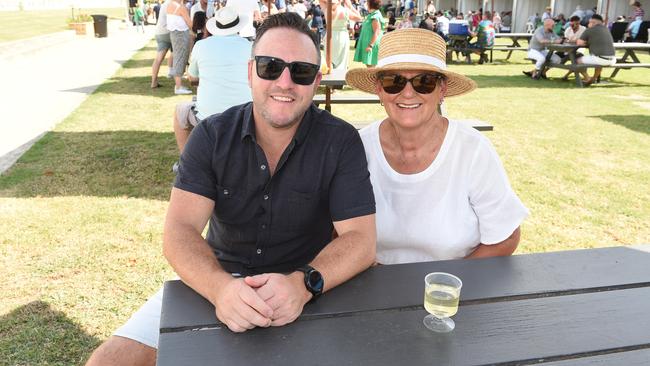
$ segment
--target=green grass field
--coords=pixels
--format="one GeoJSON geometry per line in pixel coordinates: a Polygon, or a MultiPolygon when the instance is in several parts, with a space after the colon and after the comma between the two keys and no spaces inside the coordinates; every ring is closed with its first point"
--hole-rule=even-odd
{"type": "MultiPolygon", "coordinates": [[[[161,253],[162,226],[173,176],[170,169],[177,156],[170,120],[175,103],[189,99],[172,95],[172,81],[162,80],[164,88],[152,91],[149,87],[150,65],[156,51],[153,41],[93,94],[80,107],[26,153],[13,168],[0,177],[0,274],[5,280],[0,283],[0,365],[66,365],[79,364],[173,274],[161,253]]],[[[496,53],[494,65],[451,65],[452,70],[466,74],[478,82],[480,88],[470,95],[446,100],[450,117],[483,119],[495,125],[495,131],[485,133],[496,146],[513,185],[532,215],[522,225],[522,241],[517,253],[527,253],[646,243],[650,242],[650,75],[646,69],[624,70],[612,81],[580,90],[571,83],[559,81],[562,71],[550,71],[551,80],[533,81],[520,74],[531,67],[520,51],[511,62],[503,62],[504,54],[496,53]]],[[[366,121],[383,117],[381,105],[352,107],[334,106],[333,113],[351,121],[366,121]]],[[[650,62],[647,53],[641,61],[650,62]]],[[[348,89],[338,93],[357,93],[348,89]]]]}
{"type": "MultiPolygon", "coordinates": [[[[10,11],[0,12],[0,42],[8,42],[56,32],[63,31],[68,29],[67,20],[72,16],[71,9],[64,9],[60,10],[26,11],[10,11]]],[[[125,19],[125,9],[121,8],[99,8],[79,9],[75,8],[75,15],[80,13],[85,14],[103,14],[113,18],[125,19]]]]}

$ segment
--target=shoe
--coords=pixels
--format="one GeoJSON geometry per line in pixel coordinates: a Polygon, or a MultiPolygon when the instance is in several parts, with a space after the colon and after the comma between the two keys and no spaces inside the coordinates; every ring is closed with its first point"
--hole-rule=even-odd
{"type": "Polygon", "coordinates": [[[152,89],[160,88],[162,85],[160,83],[156,83],[156,84],[151,86],[152,89]]]}
{"type": "Polygon", "coordinates": [[[529,71],[522,71],[523,74],[527,76],[532,78],[533,77],[533,73],[529,71]]]}
{"type": "Polygon", "coordinates": [[[532,76],[532,79],[535,80],[539,80],[541,77],[541,73],[539,72],[534,72],[532,76]]]}
{"type": "Polygon", "coordinates": [[[175,88],[175,94],[178,95],[186,95],[193,94],[193,91],[184,87],[179,87],[181,88],[175,88]]]}
{"type": "Polygon", "coordinates": [[[542,79],[548,79],[548,78],[545,73],[541,73],[540,75],[542,79]]]}
{"type": "Polygon", "coordinates": [[[178,174],[179,164],[178,162],[175,162],[172,167],[172,172],[177,175],[178,174]]]}

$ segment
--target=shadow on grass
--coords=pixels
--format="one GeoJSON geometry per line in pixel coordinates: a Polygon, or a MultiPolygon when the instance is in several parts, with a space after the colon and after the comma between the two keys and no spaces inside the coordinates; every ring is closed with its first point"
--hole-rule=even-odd
{"type": "Polygon", "coordinates": [[[616,124],[627,128],[634,131],[643,133],[650,134],[650,115],[646,114],[647,115],[605,115],[591,116],[589,117],[599,118],[604,121],[616,124]]]}
{"type": "Polygon", "coordinates": [[[49,132],[18,160],[14,166],[0,177],[0,197],[48,197],[67,196],[134,197],[167,201],[174,178],[171,167],[178,158],[178,153],[173,133],[163,133],[147,131],[101,131],[97,132],[49,132]]]}
{"type": "Polygon", "coordinates": [[[0,363],[11,365],[78,365],[83,363],[93,349],[100,345],[100,340],[84,332],[80,325],[67,317],[65,313],[52,309],[48,303],[41,301],[34,301],[13,310],[0,318],[0,363]]]}
{"type": "MultiPolygon", "coordinates": [[[[144,96],[151,96],[161,98],[165,98],[174,97],[174,81],[165,77],[161,74],[159,77],[159,82],[162,86],[159,88],[151,89],[151,76],[125,77],[112,77],[99,86],[95,85],[90,85],[72,89],[62,90],[66,92],[77,92],[86,93],[96,87],[95,94],[139,95],[144,96]]],[[[185,83],[187,87],[187,82],[183,82],[185,83]]]]}
{"type": "MultiPolygon", "coordinates": [[[[122,67],[127,69],[142,68],[146,68],[151,69],[154,59],[152,58],[148,58],[146,59],[141,59],[133,60],[133,59],[125,61],[122,63],[122,67]]],[[[167,63],[166,59],[163,65],[164,65],[168,64],[167,63]]],[[[169,57],[170,53],[168,51],[167,57],[169,57]]]]}

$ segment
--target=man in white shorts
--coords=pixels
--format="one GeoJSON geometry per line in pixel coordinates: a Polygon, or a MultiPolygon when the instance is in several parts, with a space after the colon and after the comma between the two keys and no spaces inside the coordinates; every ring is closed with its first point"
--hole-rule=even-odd
{"type": "MultiPolygon", "coordinates": [[[[579,58],[576,61],[581,64],[589,64],[607,66],[613,66],[616,62],[616,52],[613,44],[614,42],[610,30],[604,25],[602,16],[598,14],[594,14],[589,21],[589,25],[576,42],[577,46],[588,47],[590,55],[579,58]]],[[[583,83],[588,85],[596,81],[600,78],[602,67],[596,67],[593,78],[589,76],[586,70],[580,71],[584,78],[583,83]]]]}
{"type": "MultiPolygon", "coordinates": [[[[522,71],[526,75],[538,81],[541,77],[545,77],[545,70],[542,69],[549,51],[546,46],[549,44],[561,42],[561,38],[552,31],[555,23],[553,19],[546,19],[543,24],[543,26],[538,28],[534,33],[529,43],[529,48],[527,57],[530,59],[535,60],[535,66],[533,71],[522,71]]],[[[560,57],[555,54],[551,56],[551,63],[560,63],[560,57]]]]}
{"type": "Polygon", "coordinates": [[[176,107],[173,126],[178,147],[181,154],[192,130],[200,121],[213,114],[220,113],[233,106],[247,102],[251,100],[251,93],[247,82],[248,64],[251,52],[251,42],[237,34],[242,31],[249,22],[248,15],[238,13],[234,7],[227,6],[217,11],[214,17],[208,19],[206,26],[212,36],[197,42],[194,46],[190,58],[188,73],[193,82],[199,81],[196,101],[179,103],[176,107]]]}

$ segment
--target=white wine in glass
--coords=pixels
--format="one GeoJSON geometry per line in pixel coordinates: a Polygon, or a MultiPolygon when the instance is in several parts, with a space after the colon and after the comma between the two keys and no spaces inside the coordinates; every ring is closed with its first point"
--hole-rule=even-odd
{"type": "Polygon", "coordinates": [[[428,274],[425,278],[425,283],[424,306],[426,310],[430,315],[426,316],[423,321],[425,326],[429,329],[436,332],[448,332],[454,329],[455,323],[450,317],[457,313],[462,282],[458,277],[447,273],[436,272],[428,274]]]}

